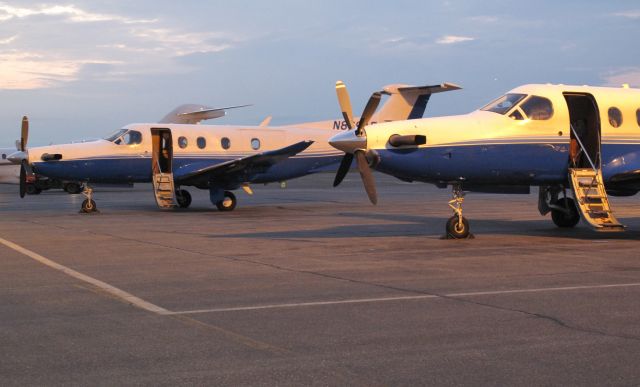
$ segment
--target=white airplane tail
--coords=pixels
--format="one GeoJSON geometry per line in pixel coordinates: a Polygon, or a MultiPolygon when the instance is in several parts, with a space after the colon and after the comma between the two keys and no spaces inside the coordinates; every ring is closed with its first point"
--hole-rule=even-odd
{"type": "Polygon", "coordinates": [[[394,84],[383,87],[382,94],[389,96],[383,105],[372,118],[372,122],[384,122],[415,119],[422,118],[431,94],[461,89],[460,86],[450,83],[444,83],[439,85],[425,86],[413,86],[401,84],[394,84]]]}

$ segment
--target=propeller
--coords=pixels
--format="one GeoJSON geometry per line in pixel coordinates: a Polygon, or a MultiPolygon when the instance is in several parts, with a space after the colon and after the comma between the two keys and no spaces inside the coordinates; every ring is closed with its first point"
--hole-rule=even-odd
{"type": "Polygon", "coordinates": [[[26,193],[27,180],[28,176],[33,174],[30,166],[28,163],[28,154],[27,149],[29,126],[28,116],[23,116],[21,126],[21,135],[20,139],[17,143],[18,152],[10,156],[9,159],[12,163],[20,164],[19,191],[20,197],[23,199],[26,193]]]}
{"type": "MultiPolygon", "coordinates": [[[[365,107],[355,130],[343,133],[333,137],[330,141],[331,145],[345,152],[345,155],[342,160],[336,174],[333,185],[335,187],[339,185],[347,174],[355,157],[365,190],[370,200],[373,204],[377,204],[377,193],[375,187],[375,182],[366,155],[367,141],[365,128],[369,123],[375,112],[380,102],[382,95],[380,92],[375,92],[371,96],[365,107]]],[[[345,85],[341,80],[336,83],[336,92],[342,113],[349,129],[353,129],[353,117],[351,104],[349,95],[345,85]]]]}
{"type": "Polygon", "coordinates": [[[28,117],[24,115],[22,119],[21,132],[20,147],[20,151],[24,152],[26,151],[28,138],[29,124],[28,117]]]}
{"type": "Polygon", "coordinates": [[[19,192],[20,198],[24,198],[24,197],[26,193],[26,180],[27,176],[26,172],[26,168],[25,163],[26,165],[26,160],[23,160],[20,167],[19,188],[19,192]]]}

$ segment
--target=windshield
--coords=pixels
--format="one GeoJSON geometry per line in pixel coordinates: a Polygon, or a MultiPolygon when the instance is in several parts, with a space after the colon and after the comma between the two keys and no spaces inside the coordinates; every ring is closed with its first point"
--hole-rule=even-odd
{"type": "Polygon", "coordinates": [[[117,130],[110,135],[104,138],[105,140],[113,142],[113,141],[117,139],[128,130],[124,129],[120,129],[118,130],[117,130]]]}
{"type": "Polygon", "coordinates": [[[489,111],[500,114],[506,114],[507,112],[524,98],[526,97],[526,94],[519,94],[511,93],[503,96],[493,101],[487,105],[480,109],[484,111],[489,111]]]}

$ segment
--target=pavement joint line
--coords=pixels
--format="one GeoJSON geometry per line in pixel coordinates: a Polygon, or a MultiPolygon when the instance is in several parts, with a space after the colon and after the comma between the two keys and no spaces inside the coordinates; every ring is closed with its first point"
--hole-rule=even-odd
{"type": "Polygon", "coordinates": [[[493,295],[532,293],[570,291],[577,290],[599,289],[633,287],[640,287],[640,283],[624,283],[622,284],[614,284],[592,285],[557,287],[526,289],[519,289],[488,291],[456,293],[444,294],[440,295],[436,294],[424,294],[420,295],[355,299],[311,302],[291,303],[259,305],[239,307],[217,308],[180,311],[168,312],[169,315],[179,315],[230,312],[275,309],[280,309],[302,307],[325,306],[329,305],[352,304],[396,301],[445,298],[456,298],[493,295]]]}
{"type": "Polygon", "coordinates": [[[141,309],[161,315],[167,315],[171,313],[170,311],[161,307],[144,300],[129,293],[104,282],[74,270],[51,260],[43,256],[5,239],[0,238],[0,243],[13,250],[49,267],[59,271],[71,277],[89,284],[123,301],[141,309]]]}

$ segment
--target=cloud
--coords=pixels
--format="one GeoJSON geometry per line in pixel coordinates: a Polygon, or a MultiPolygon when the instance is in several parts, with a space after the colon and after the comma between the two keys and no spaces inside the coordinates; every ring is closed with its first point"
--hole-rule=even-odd
{"type": "Polygon", "coordinates": [[[494,23],[498,21],[500,19],[496,16],[483,15],[479,15],[477,16],[473,16],[468,18],[468,20],[475,22],[482,23],[494,23]]]}
{"type": "Polygon", "coordinates": [[[607,86],[618,87],[624,84],[628,84],[634,87],[640,87],[640,68],[636,67],[632,67],[628,68],[624,68],[612,71],[602,77],[605,81],[607,86]]]}
{"type": "Polygon", "coordinates": [[[100,60],[89,60],[79,61],[75,60],[55,59],[48,58],[39,53],[33,52],[10,52],[0,54],[0,89],[29,89],[50,87],[62,82],[75,80],[76,75],[84,65],[92,63],[108,63],[100,60]]]}
{"type": "Polygon", "coordinates": [[[12,43],[17,37],[17,35],[14,35],[7,38],[1,38],[0,41],[0,45],[3,45],[12,43]]]}
{"type": "Polygon", "coordinates": [[[74,22],[92,22],[115,21],[126,23],[148,23],[156,21],[154,20],[137,20],[115,15],[94,13],[85,11],[72,5],[42,5],[37,7],[31,8],[14,7],[5,3],[0,3],[0,21],[7,21],[16,18],[24,18],[41,15],[48,16],[63,16],[68,20],[74,22]]]}
{"type": "Polygon", "coordinates": [[[627,10],[629,11],[625,11],[612,14],[615,15],[613,16],[623,17],[631,19],[640,19],[640,10],[627,10]]]}
{"type": "Polygon", "coordinates": [[[463,42],[472,41],[476,39],[474,37],[462,36],[450,35],[446,35],[436,40],[437,45],[438,44],[455,44],[463,42]]]}
{"type": "Polygon", "coordinates": [[[44,5],[28,7],[13,6],[0,1],[0,32],[20,31],[19,35],[0,35],[0,89],[32,89],[56,87],[75,81],[123,81],[142,74],[176,74],[192,71],[194,67],[176,59],[189,55],[203,53],[218,53],[237,45],[242,39],[224,32],[186,30],[174,28],[170,20],[159,27],[155,19],[140,19],[109,13],[92,12],[73,5],[44,5]],[[39,17],[36,22],[28,18],[39,17]],[[103,22],[109,22],[106,29],[103,22]],[[53,29],[57,34],[50,34],[53,29]]]}

